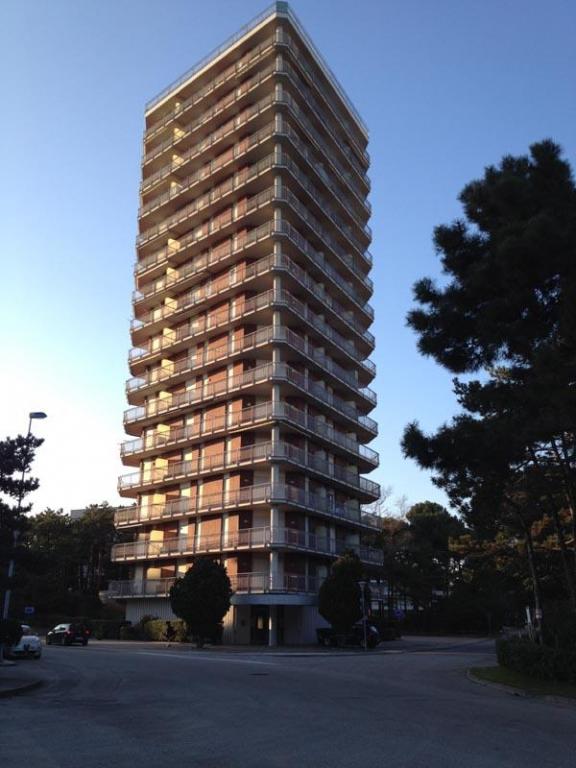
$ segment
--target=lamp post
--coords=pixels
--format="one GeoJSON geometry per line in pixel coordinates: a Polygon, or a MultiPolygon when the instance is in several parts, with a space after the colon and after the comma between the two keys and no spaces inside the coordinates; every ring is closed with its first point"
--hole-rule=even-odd
{"type": "MultiPolygon", "coordinates": [[[[22,471],[20,480],[16,511],[18,516],[21,510],[24,493],[24,483],[29,450],[29,443],[31,435],[32,421],[38,419],[43,419],[47,417],[47,414],[43,412],[29,412],[29,421],[24,453],[22,471]]],[[[11,597],[10,580],[14,577],[15,565],[14,554],[19,536],[19,531],[15,528],[13,532],[13,540],[12,553],[7,572],[8,584],[4,596],[2,618],[7,620],[9,613],[11,597]]]]}
{"type": "Polygon", "coordinates": [[[360,595],[362,612],[363,630],[364,649],[368,651],[367,640],[366,611],[366,602],[365,595],[366,581],[359,581],[358,584],[360,588],[360,595]]]}

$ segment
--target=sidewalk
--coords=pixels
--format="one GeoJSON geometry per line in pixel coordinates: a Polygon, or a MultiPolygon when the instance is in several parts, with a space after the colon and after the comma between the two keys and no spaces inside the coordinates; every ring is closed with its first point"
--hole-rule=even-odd
{"type": "Polygon", "coordinates": [[[337,656],[350,656],[354,655],[369,656],[406,652],[413,649],[413,644],[403,639],[381,643],[377,648],[367,651],[359,646],[339,647],[322,647],[318,645],[298,646],[280,646],[270,647],[266,646],[232,645],[212,645],[208,644],[201,648],[197,648],[195,643],[187,642],[176,642],[167,647],[165,641],[103,640],[91,640],[89,646],[96,649],[115,648],[121,648],[137,650],[146,650],[199,653],[234,655],[296,657],[316,657],[331,658],[337,656]]]}
{"type": "Polygon", "coordinates": [[[29,667],[27,663],[21,664],[9,661],[5,661],[0,667],[0,699],[9,697],[29,691],[39,687],[43,684],[44,680],[40,670],[29,667]]]}

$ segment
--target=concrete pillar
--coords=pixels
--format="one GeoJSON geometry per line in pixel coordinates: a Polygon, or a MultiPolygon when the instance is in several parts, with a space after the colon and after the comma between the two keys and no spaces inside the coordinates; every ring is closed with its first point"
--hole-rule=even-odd
{"type": "MultiPolygon", "coordinates": [[[[282,246],[281,242],[274,242],[273,253],[274,258],[273,261],[275,266],[282,266],[282,246]]],[[[277,277],[280,281],[280,276],[275,276],[275,281],[277,277]]],[[[276,285],[276,282],[273,283],[276,285]]]]}
{"type": "Polygon", "coordinates": [[[274,177],[274,196],[277,198],[281,199],[282,197],[282,180],[281,176],[278,175],[274,177]]]}
{"type": "Polygon", "coordinates": [[[272,401],[273,405],[279,405],[281,401],[280,394],[280,385],[276,384],[275,383],[272,387],[272,401]]]}
{"type": "Polygon", "coordinates": [[[277,424],[271,428],[271,437],[272,449],[273,453],[278,450],[280,443],[280,428],[277,424]]]}
{"type": "Polygon", "coordinates": [[[279,588],[281,583],[280,564],[280,554],[274,550],[270,552],[270,562],[269,566],[270,570],[269,583],[271,591],[272,590],[279,588]]]}
{"type": "Polygon", "coordinates": [[[272,463],[270,473],[270,481],[272,485],[276,486],[280,484],[281,480],[280,468],[277,463],[272,463]]]}
{"type": "Polygon", "coordinates": [[[277,607],[274,605],[269,605],[269,627],[268,625],[269,636],[268,643],[269,647],[275,647],[277,644],[277,607]]]}

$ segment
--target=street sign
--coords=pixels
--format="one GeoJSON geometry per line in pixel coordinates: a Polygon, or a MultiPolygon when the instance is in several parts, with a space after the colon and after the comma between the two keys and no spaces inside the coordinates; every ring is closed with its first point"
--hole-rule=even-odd
{"type": "Polygon", "coordinates": [[[33,615],[35,612],[35,608],[32,606],[25,606],[24,609],[24,614],[27,615],[33,615]]]}

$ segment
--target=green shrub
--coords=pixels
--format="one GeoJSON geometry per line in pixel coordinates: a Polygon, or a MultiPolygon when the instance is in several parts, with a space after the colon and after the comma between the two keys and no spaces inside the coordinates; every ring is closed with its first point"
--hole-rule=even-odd
{"type": "Polygon", "coordinates": [[[543,645],[539,645],[529,640],[522,639],[497,640],[496,648],[498,663],[502,666],[522,674],[539,679],[576,683],[576,649],[568,650],[562,650],[543,645]]]}
{"type": "Polygon", "coordinates": [[[576,615],[572,610],[569,604],[565,602],[548,603],[544,610],[543,633],[544,644],[557,649],[570,651],[576,649],[576,615]]]}
{"type": "Polygon", "coordinates": [[[120,630],[120,640],[144,640],[143,631],[141,626],[138,624],[136,625],[129,625],[123,626],[120,630]]]}
{"type": "MultiPolygon", "coordinates": [[[[120,639],[125,640],[152,641],[165,641],[166,620],[157,619],[156,617],[144,616],[137,624],[124,626],[120,630],[120,639]]],[[[182,642],[186,640],[187,636],[187,632],[185,624],[182,620],[177,619],[170,622],[176,631],[175,642],[182,642]]]]}
{"type": "MultiPolygon", "coordinates": [[[[155,619],[146,622],[144,626],[144,631],[147,640],[156,641],[165,641],[166,622],[165,620],[155,619]]],[[[186,640],[187,634],[185,623],[179,619],[170,621],[176,632],[175,642],[182,642],[186,640]]]]}
{"type": "Polygon", "coordinates": [[[107,639],[116,640],[120,638],[121,629],[129,623],[125,621],[109,620],[92,620],[87,623],[94,638],[100,640],[107,639]]]}

